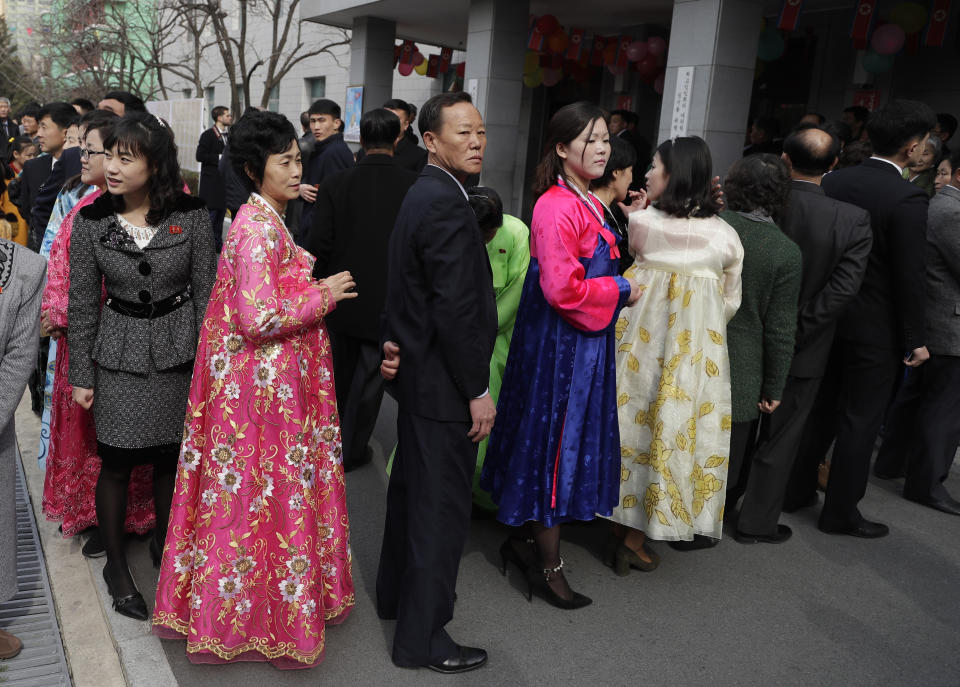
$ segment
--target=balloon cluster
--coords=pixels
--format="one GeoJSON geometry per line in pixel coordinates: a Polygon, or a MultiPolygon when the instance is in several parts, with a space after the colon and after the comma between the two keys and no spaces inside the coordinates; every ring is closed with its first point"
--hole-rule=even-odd
{"type": "Polygon", "coordinates": [[[910,38],[917,38],[919,33],[926,27],[928,18],[927,7],[917,2],[901,2],[892,8],[887,17],[888,21],[879,25],[873,32],[870,42],[870,49],[866,51],[862,59],[862,65],[865,71],[874,74],[882,73],[890,70],[894,63],[895,55],[902,50],[910,38]]]}
{"type": "Polygon", "coordinates": [[[615,75],[627,73],[631,68],[638,73],[640,80],[652,86],[658,94],[663,92],[664,68],[668,46],[667,41],[656,35],[645,40],[632,40],[627,37],[615,37],[605,38],[597,36],[588,39],[582,30],[572,28],[569,32],[564,29],[554,15],[546,14],[537,18],[532,25],[532,37],[524,60],[523,81],[527,87],[555,86],[567,76],[579,83],[587,82],[594,76],[597,68],[605,67],[615,75]]]}

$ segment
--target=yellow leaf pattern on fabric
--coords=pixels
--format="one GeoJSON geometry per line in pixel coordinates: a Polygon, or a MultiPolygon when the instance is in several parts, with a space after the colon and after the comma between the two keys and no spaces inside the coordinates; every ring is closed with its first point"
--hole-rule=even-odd
{"type": "MultiPolygon", "coordinates": [[[[697,429],[697,425],[696,418],[691,417],[687,423],[687,433],[692,442],[696,439],[697,429]]],[[[693,452],[693,448],[691,447],[691,452],[693,452]]]]}
{"type": "Polygon", "coordinates": [[[640,364],[638,358],[632,354],[629,354],[627,358],[627,365],[629,369],[633,372],[638,372],[640,368],[640,364]]]}
{"type": "Polygon", "coordinates": [[[627,342],[629,343],[625,343],[621,344],[618,348],[618,352],[629,352],[632,350],[632,346],[633,346],[632,342],[627,342]]]}
{"type": "Polygon", "coordinates": [[[710,338],[716,345],[723,345],[723,336],[719,332],[709,329],[707,331],[710,338]]]}
{"type": "Polygon", "coordinates": [[[672,328],[674,325],[677,319],[677,313],[673,312],[675,313],[670,313],[668,317],[668,329],[672,328]]]}
{"type": "Polygon", "coordinates": [[[621,457],[631,457],[635,456],[637,452],[635,449],[625,446],[621,446],[621,457]]]}
{"type": "Polygon", "coordinates": [[[702,349],[695,354],[694,355],[691,360],[691,365],[693,365],[699,362],[703,357],[703,353],[702,349]]]}
{"type": "Polygon", "coordinates": [[[645,411],[639,409],[636,414],[634,419],[635,423],[639,425],[643,425],[647,423],[647,417],[645,411]]]}
{"type": "Polygon", "coordinates": [[[621,340],[626,330],[629,323],[626,317],[620,317],[617,321],[615,325],[615,334],[617,340],[621,340]]]}
{"type": "Polygon", "coordinates": [[[698,416],[701,418],[713,412],[715,408],[715,404],[711,402],[706,402],[701,404],[699,409],[698,416]]]}
{"type": "Polygon", "coordinates": [[[685,435],[678,432],[675,439],[677,447],[682,451],[686,451],[687,447],[687,439],[685,435]]]}
{"type": "Polygon", "coordinates": [[[709,358],[707,358],[705,369],[708,376],[713,377],[718,376],[720,371],[718,365],[714,361],[709,358]]]}
{"type": "Polygon", "coordinates": [[[637,337],[644,343],[649,343],[651,338],[648,331],[642,327],[637,327],[637,337]]]}
{"type": "Polygon", "coordinates": [[[619,395],[617,402],[618,407],[622,407],[628,403],[630,399],[629,394],[623,393],[619,395]]]}
{"type": "Polygon", "coordinates": [[[669,526],[670,525],[669,521],[667,517],[661,510],[657,509],[656,511],[656,515],[660,523],[665,526],[669,526]]]}
{"type": "Polygon", "coordinates": [[[708,458],[704,465],[705,468],[710,469],[720,467],[726,463],[727,459],[726,457],[714,454],[708,458]]]}
{"type": "Polygon", "coordinates": [[[631,508],[635,507],[638,501],[637,496],[631,494],[624,497],[622,501],[622,508],[631,508]]]}
{"type": "Polygon", "coordinates": [[[684,295],[682,304],[684,308],[688,307],[690,305],[694,291],[688,289],[684,295]]]}
{"type": "Polygon", "coordinates": [[[724,431],[732,431],[732,416],[726,414],[721,420],[721,429],[724,431]]]}
{"type": "Polygon", "coordinates": [[[621,466],[621,482],[625,482],[629,479],[631,472],[630,470],[623,466],[621,466]]]}
{"type": "Polygon", "coordinates": [[[677,284],[678,280],[678,275],[675,273],[671,275],[668,289],[667,300],[672,301],[679,297],[683,292],[683,288],[677,284]]]}

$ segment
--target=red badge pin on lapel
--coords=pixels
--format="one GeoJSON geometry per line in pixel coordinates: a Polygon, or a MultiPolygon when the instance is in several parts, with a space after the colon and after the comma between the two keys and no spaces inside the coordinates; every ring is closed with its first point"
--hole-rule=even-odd
{"type": "Polygon", "coordinates": [[[182,234],[183,231],[181,226],[177,225],[171,225],[169,228],[169,233],[173,235],[174,234],[182,234]]]}

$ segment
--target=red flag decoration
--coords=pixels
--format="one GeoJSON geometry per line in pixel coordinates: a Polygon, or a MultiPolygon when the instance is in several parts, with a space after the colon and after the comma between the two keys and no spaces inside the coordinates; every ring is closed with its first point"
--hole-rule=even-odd
{"type": "Polygon", "coordinates": [[[527,49],[530,50],[538,51],[542,50],[547,36],[539,30],[537,19],[534,15],[530,15],[529,20],[529,28],[527,49]]]}
{"type": "Polygon", "coordinates": [[[430,78],[436,78],[438,75],[438,67],[440,59],[440,55],[435,54],[429,56],[428,61],[428,66],[426,76],[430,78]]]}
{"type": "Polygon", "coordinates": [[[571,28],[569,39],[569,46],[565,56],[567,60],[576,61],[580,59],[581,54],[585,37],[585,29],[571,28]]]}
{"type": "Polygon", "coordinates": [[[625,68],[629,65],[629,60],[627,56],[627,49],[633,41],[633,38],[629,36],[621,36],[619,39],[618,54],[617,52],[616,65],[619,67],[625,68]]]}
{"type": "Polygon", "coordinates": [[[864,107],[871,112],[879,106],[881,94],[880,90],[859,90],[854,93],[853,101],[852,105],[864,107]]]}
{"type": "Polygon", "coordinates": [[[407,40],[402,43],[399,61],[402,64],[412,64],[413,55],[415,50],[413,41],[407,40]]]}
{"type": "Polygon", "coordinates": [[[449,70],[451,63],[453,50],[450,48],[444,48],[441,50],[438,68],[438,73],[445,73],[449,70]]]}
{"type": "Polygon", "coordinates": [[[854,45],[856,49],[865,49],[867,46],[867,40],[874,18],[877,0],[857,0],[857,3],[850,33],[851,38],[854,40],[854,45]]]}
{"type": "Polygon", "coordinates": [[[803,0],[784,0],[784,2],[778,22],[777,28],[782,31],[791,31],[796,30],[803,4],[803,0]]]}
{"type": "Polygon", "coordinates": [[[590,62],[590,66],[599,67],[603,65],[603,54],[606,44],[606,38],[601,36],[594,36],[590,62]]]}
{"type": "Polygon", "coordinates": [[[606,43],[603,54],[603,65],[612,65],[616,63],[619,49],[620,39],[618,36],[611,36],[606,38],[606,43]]]}
{"type": "Polygon", "coordinates": [[[951,0],[934,0],[932,9],[924,40],[924,45],[935,47],[942,47],[949,19],[951,8],[951,0]]]}

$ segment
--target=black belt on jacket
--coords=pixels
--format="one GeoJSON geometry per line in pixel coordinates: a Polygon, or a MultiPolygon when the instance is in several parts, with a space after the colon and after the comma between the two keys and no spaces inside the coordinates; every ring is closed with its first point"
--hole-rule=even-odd
{"type": "Polygon", "coordinates": [[[128,317],[149,319],[165,315],[177,309],[193,298],[189,285],[185,290],[159,301],[146,303],[123,300],[109,295],[104,304],[117,312],[128,317]]]}

